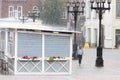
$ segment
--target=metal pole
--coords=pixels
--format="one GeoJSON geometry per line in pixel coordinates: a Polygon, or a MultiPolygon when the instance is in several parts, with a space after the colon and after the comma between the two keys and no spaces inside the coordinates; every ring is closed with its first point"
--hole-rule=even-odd
{"type": "Polygon", "coordinates": [[[33,22],[35,22],[35,17],[36,17],[34,12],[33,15],[33,22]]]}
{"type": "MultiPolygon", "coordinates": [[[[76,32],[74,34],[74,58],[77,59],[77,45],[78,47],[77,42],[76,32]]],[[[75,31],[76,31],[77,21],[77,17],[78,11],[74,11],[74,15],[75,27],[75,31]]]]}
{"type": "MultiPolygon", "coordinates": [[[[75,25],[75,30],[76,32],[77,20],[77,13],[74,13],[74,17],[75,25]]],[[[74,40],[74,44],[77,44],[76,39],[76,33],[75,31],[74,40]]]]}
{"type": "Polygon", "coordinates": [[[24,25],[24,23],[27,19],[28,21],[28,17],[25,18],[25,16],[22,16],[22,18],[19,17],[19,21],[20,19],[24,25]]]}
{"type": "Polygon", "coordinates": [[[101,43],[102,39],[101,41],[102,33],[102,28],[101,30],[102,25],[101,27],[102,14],[105,13],[105,10],[110,10],[110,8],[111,0],[109,0],[107,1],[108,5],[108,7],[106,7],[104,6],[105,2],[105,0],[96,0],[96,2],[93,0],[91,0],[91,9],[97,10],[95,11],[98,13],[99,17],[99,44],[97,48],[97,54],[96,65],[95,63],[96,67],[103,67],[103,63],[102,52],[102,48],[103,50],[102,45],[102,41],[101,43]],[[94,7],[93,5],[94,2],[98,5],[94,7]]]}
{"type": "Polygon", "coordinates": [[[77,43],[76,38],[76,33],[77,19],[77,15],[81,14],[79,13],[84,13],[84,9],[85,5],[84,0],[81,4],[82,11],[81,9],[79,12],[80,2],[76,1],[78,2],[67,2],[67,5],[68,13],[72,13],[72,14],[74,17],[75,24],[75,28],[73,29],[75,29],[74,38],[73,51],[73,55],[74,59],[77,59],[77,45],[78,47],[77,43]],[[74,10],[69,10],[70,8],[71,6],[73,9],[74,10]]]}
{"type": "Polygon", "coordinates": [[[101,38],[101,26],[102,14],[102,7],[99,11],[99,44],[97,48],[97,53],[96,66],[99,67],[103,67],[103,60],[102,55],[102,51],[101,38]]]}

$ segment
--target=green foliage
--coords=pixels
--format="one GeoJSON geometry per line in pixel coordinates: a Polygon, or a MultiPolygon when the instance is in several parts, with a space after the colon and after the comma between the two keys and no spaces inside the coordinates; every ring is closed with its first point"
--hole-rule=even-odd
{"type": "Polygon", "coordinates": [[[54,60],[54,58],[53,57],[49,57],[48,62],[53,62],[54,60]]]}
{"type": "Polygon", "coordinates": [[[56,25],[54,24],[60,24],[64,9],[64,8],[63,4],[64,5],[63,1],[59,0],[47,0],[45,1],[43,6],[39,6],[42,5],[40,0],[39,0],[38,5],[38,6],[40,10],[41,14],[40,13],[41,17],[40,17],[42,21],[43,19],[43,23],[50,24],[54,25],[52,24],[56,25]],[[41,9],[41,7],[42,7],[42,8],[41,9]]]}

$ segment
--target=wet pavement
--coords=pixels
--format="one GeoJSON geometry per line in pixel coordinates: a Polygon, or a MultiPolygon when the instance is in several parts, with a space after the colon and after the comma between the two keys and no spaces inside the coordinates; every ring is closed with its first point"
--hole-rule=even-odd
{"type": "Polygon", "coordinates": [[[73,63],[72,68],[72,74],[70,75],[51,75],[53,76],[49,75],[2,75],[0,76],[0,80],[23,80],[21,79],[26,80],[103,80],[101,79],[106,80],[120,80],[120,50],[118,49],[104,49],[103,52],[104,67],[98,68],[100,67],[95,67],[96,53],[96,49],[84,49],[84,53],[81,65],[79,67],[78,63],[78,60],[73,60],[72,63],[73,63]]]}

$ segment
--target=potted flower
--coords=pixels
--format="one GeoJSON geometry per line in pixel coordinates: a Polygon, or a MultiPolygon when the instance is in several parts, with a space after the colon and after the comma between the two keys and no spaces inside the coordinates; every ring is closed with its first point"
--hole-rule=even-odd
{"type": "Polygon", "coordinates": [[[49,57],[48,60],[48,62],[53,62],[54,60],[54,58],[53,57],[49,57]]]}
{"type": "Polygon", "coordinates": [[[21,57],[24,59],[30,59],[30,57],[26,55],[26,56],[21,57]]]}
{"type": "Polygon", "coordinates": [[[33,60],[37,58],[38,57],[34,56],[30,58],[33,60]]]}

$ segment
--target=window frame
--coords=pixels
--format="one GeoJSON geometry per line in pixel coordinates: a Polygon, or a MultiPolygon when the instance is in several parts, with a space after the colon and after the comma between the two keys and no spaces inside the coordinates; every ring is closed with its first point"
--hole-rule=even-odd
{"type": "Polygon", "coordinates": [[[118,4],[118,8],[120,3],[120,0],[116,0],[116,15],[115,13],[116,19],[120,19],[120,9],[119,12],[117,12],[119,8],[118,9],[117,6],[118,4]],[[118,16],[118,14],[119,14],[119,15],[118,16]]]}
{"type": "Polygon", "coordinates": [[[18,14],[17,12],[19,18],[19,13],[21,17],[23,14],[23,6],[17,6],[17,10],[18,14]],[[21,11],[19,11],[19,8],[21,8],[21,11]]]}
{"type": "Polygon", "coordinates": [[[15,6],[9,6],[8,9],[8,17],[14,17],[15,15],[14,10],[15,12],[14,7],[15,6]],[[9,9],[12,8],[12,11],[9,9]]]}
{"type": "Polygon", "coordinates": [[[38,15],[39,11],[38,6],[33,6],[33,9],[31,10],[35,11],[38,15]],[[35,8],[36,8],[36,9],[35,10],[35,8]]]}

